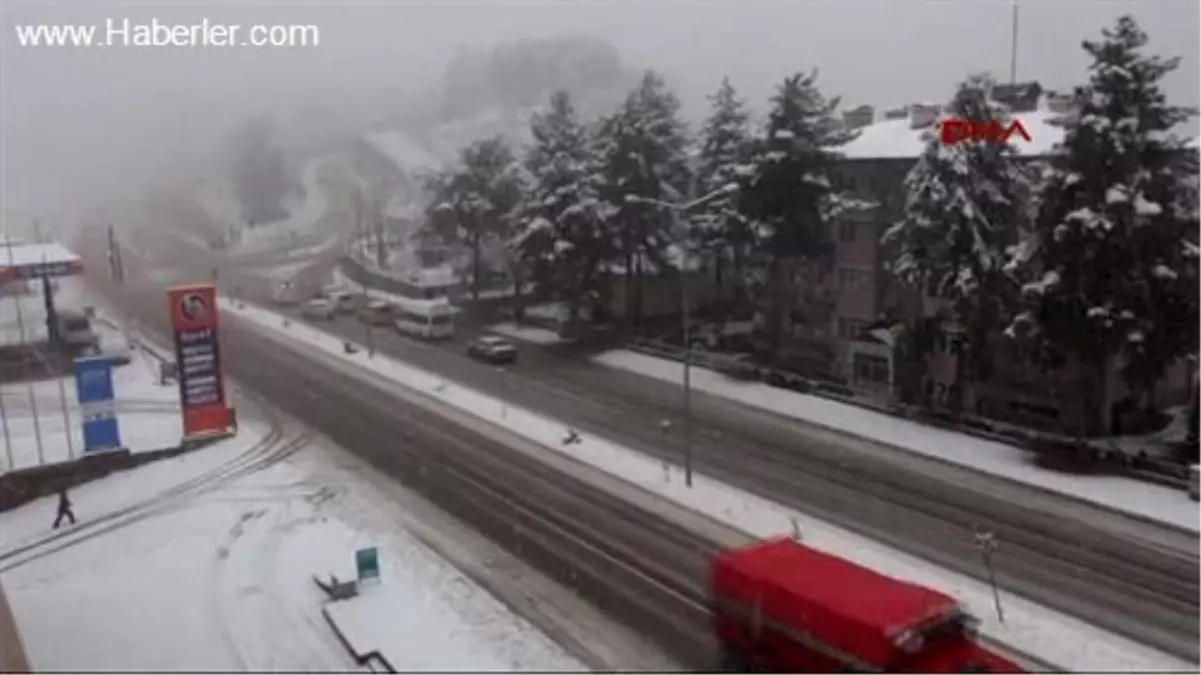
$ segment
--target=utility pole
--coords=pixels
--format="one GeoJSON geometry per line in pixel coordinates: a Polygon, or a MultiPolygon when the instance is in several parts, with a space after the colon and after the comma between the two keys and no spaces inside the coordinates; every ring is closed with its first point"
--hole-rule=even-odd
{"type": "Polygon", "coordinates": [[[1019,18],[1019,7],[1018,0],[1013,0],[1012,11],[1011,48],[1010,63],[1010,85],[1016,85],[1017,49],[1018,40],[1019,18]]]}

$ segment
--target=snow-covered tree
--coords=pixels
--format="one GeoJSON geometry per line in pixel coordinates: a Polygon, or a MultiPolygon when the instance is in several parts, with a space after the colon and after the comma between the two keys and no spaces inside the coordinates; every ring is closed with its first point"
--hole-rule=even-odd
{"type": "MultiPolygon", "coordinates": [[[[961,142],[949,146],[940,141],[936,128],[926,133],[926,150],[905,179],[906,201],[903,216],[884,233],[883,242],[890,257],[890,270],[901,282],[947,303],[941,319],[953,320],[961,328],[951,402],[961,408],[964,376],[986,381],[991,373],[989,342],[994,332],[1004,328],[1014,297],[1014,286],[1004,270],[1006,250],[1017,241],[1021,214],[1031,187],[1027,169],[1016,160],[1016,151],[1011,145],[991,142],[961,142]]],[[[973,76],[961,85],[950,106],[955,117],[981,123],[1000,122],[1007,127],[1005,114],[987,101],[992,82],[987,76],[973,76]]]]}
{"type": "Polygon", "coordinates": [[[603,178],[600,197],[611,206],[616,230],[616,254],[625,271],[629,302],[627,315],[637,324],[641,311],[641,279],[647,263],[660,270],[670,263],[667,252],[676,235],[672,230],[672,214],[655,205],[630,200],[629,196],[676,203],[688,193],[691,172],[688,163],[688,139],[686,127],[679,117],[680,103],[659,74],[649,70],[617,111],[600,121],[597,138],[603,178]]]}
{"type": "MultiPolygon", "coordinates": [[[[745,104],[727,78],[722,80],[721,87],[709,97],[713,110],[702,127],[697,181],[699,193],[711,194],[730,184],[738,185],[750,170],[751,133],[745,104]]],[[[690,221],[694,244],[715,266],[717,284],[720,290],[725,281],[724,266],[727,261],[733,262],[735,287],[742,288],[744,266],[753,240],[748,221],[739,209],[739,196],[735,193],[709,200],[690,221]]]]}
{"type": "Polygon", "coordinates": [[[1078,113],[1070,122],[1063,142],[1055,151],[1041,189],[1033,233],[1017,250],[1011,266],[1028,283],[1022,288],[1026,306],[1010,327],[1014,334],[1032,337],[1053,369],[1072,362],[1080,367],[1079,384],[1087,434],[1099,431],[1101,407],[1107,399],[1107,372],[1113,363],[1122,363],[1128,383],[1147,395],[1169,364],[1197,348],[1198,334],[1198,155],[1171,130],[1196,112],[1167,104],[1158,82],[1180,61],[1141,53],[1148,39],[1130,16],[1124,16],[1096,42],[1086,41],[1082,46],[1094,58],[1088,83],[1076,91],[1078,113]]]}
{"type": "Polygon", "coordinates": [[[607,229],[605,206],[598,197],[598,164],[588,129],[579,121],[570,96],[562,90],[551,95],[547,109],[534,115],[530,125],[533,141],[524,161],[530,177],[522,215],[524,230],[518,237],[520,254],[543,293],[567,304],[572,325],[578,321],[581,309],[595,304],[598,299],[604,263],[611,257],[612,237],[607,229]]]}
{"type": "Polygon", "coordinates": [[[433,195],[427,208],[427,223],[449,241],[468,243],[472,257],[472,295],[477,300],[482,273],[482,252],[485,242],[508,243],[514,235],[519,208],[522,204],[524,171],[506,141],[501,136],[476,141],[461,151],[458,165],[435,176],[428,182],[433,195]]]}
{"type": "Polygon", "coordinates": [[[797,300],[797,283],[801,273],[814,272],[814,264],[831,258],[833,223],[848,210],[867,206],[835,190],[829,176],[830,167],[841,157],[835,149],[855,138],[832,116],[839,99],[826,100],[815,84],[817,75],[815,71],[806,76],[799,74],[786,78],[773,98],[764,135],[756,140],[751,162],[753,167],[745,179],[740,201],[743,213],[751,218],[757,251],[768,261],[766,328],[772,355],[776,354],[786,335],[790,332],[792,312],[797,300]]]}

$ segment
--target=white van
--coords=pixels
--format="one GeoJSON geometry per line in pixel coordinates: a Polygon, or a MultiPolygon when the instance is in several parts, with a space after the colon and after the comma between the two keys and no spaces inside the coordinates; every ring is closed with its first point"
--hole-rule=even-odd
{"type": "Polygon", "coordinates": [[[437,300],[420,300],[395,297],[393,305],[394,326],[402,334],[427,339],[445,339],[453,336],[455,308],[444,298],[437,300]]]}

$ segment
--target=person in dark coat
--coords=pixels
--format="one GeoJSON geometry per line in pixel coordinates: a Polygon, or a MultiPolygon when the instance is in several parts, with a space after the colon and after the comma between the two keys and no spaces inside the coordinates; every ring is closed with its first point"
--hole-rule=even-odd
{"type": "Polygon", "coordinates": [[[76,524],[76,519],[73,513],[72,506],[67,493],[66,489],[61,489],[59,493],[57,516],[53,525],[53,529],[58,529],[64,517],[68,519],[71,525],[76,524]]]}

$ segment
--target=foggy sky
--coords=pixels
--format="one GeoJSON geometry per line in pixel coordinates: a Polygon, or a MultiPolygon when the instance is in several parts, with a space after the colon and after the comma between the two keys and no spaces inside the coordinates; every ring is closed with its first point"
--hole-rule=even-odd
{"type": "MultiPolygon", "coordinates": [[[[679,94],[692,121],[705,113],[705,97],[726,75],[758,107],[786,74],[818,67],[823,91],[849,105],[864,103],[886,106],[920,100],[943,101],[968,72],[989,71],[1004,79],[1009,71],[1011,3],[1007,0],[505,0],[340,3],[335,0],[261,0],[256,2],[160,0],[156,3],[71,0],[0,0],[0,101],[3,159],[0,167],[5,225],[20,232],[34,213],[61,220],[77,219],[104,197],[139,194],[151,176],[188,165],[182,158],[202,156],[229,127],[252,113],[303,114],[313,142],[324,141],[332,132],[357,129],[369,117],[393,115],[434,83],[460,45],[485,46],[522,37],[595,36],[614,43],[629,68],[659,68],[679,94]],[[96,23],[108,18],[145,21],[152,15],[165,22],[313,24],[322,32],[319,47],[242,49],[76,49],[22,48],[16,45],[14,25],[34,23],[96,23]]],[[[1165,82],[1171,102],[1194,105],[1199,101],[1198,4],[1195,0],[1024,0],[1022,4],[1016,75],[1055,88],[1081,83],[1088,61],[1079,41],[1094,38],[1121,13],[1132,13],[1151,37],[1151,52],[1184,57],[1180,69],[1165,82]]]]}

